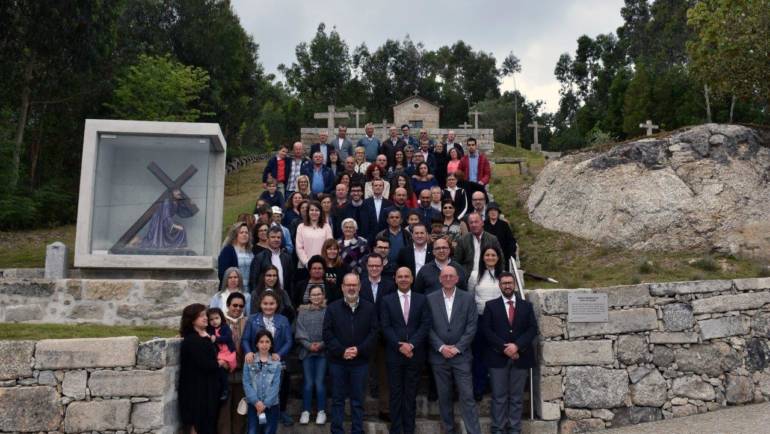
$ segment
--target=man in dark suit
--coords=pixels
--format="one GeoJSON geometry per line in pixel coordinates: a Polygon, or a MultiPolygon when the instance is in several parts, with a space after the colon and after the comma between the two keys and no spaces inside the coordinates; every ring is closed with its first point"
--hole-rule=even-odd
{"type": "Polygon", "coordinates": [[[333,302],[327,307],[323,325],[323,338],[329,365],[332,388],[331,433],[340,434],[344,432],[343,424],[345,417],[345,402],[349,397],[351,412],[351,433],[363,433],[365,386],[368,375],[369,363],[378,333],[378,315],[374,304],[359,297],[360,281],[356,274],[350,273],[344,276],[342,282],[343,298],[333,302]]]}
{"type": "Polygon", "coordinates": [[[328,133],[325,129],[319,132],[319,142],[311,145],[310,152],[311,157],[317,152],[321,152],[323,159],[324,166],[328,160],[329,150],[333,148],[328,142],[328,133]]]}
{"type": "MultiPolygon", "coordinates": [[[[367,300],[375,304],[378,309],[384,297],[389,294],[395,291],[395,285],[393,281],[385,278],[382,274],[384,263],[383,257],[376,253],[372,253],[367,256],[366,264],[367,274],[362,280],[360,295],[362,299],[367,300]]],[[[389,384],[387,380],[387,370],[385,360],[385,352],[384,343],[378,338],[373,356],[374,371],[371,371],[373,383],[377,385],[372,387],[372,394],[375,395],[375,389],[379,402],[379,414],[380,418],[387,421],[389,418],[389,384]]]]}
{"type": "Polygon", "coordinates": [[[339,126],[338,130],[338,134],[336,138],[332,141],[332,147],[337,150],[340,160],[345,160],[349,156],[353,157],[353,145],[351,141],[346,136],[347,130],[347,126],[339,126]]]}
{"type": "Polygon", "coordinates": [[[396,262],[400,266],[409,268],[413,275],[417,275],[422,267],[433,261],[432,247],[428,242],[428,237],[427,228],[423,223],[419,223],[412,226],[412,242],[403,247],[399,253],[396,262]]]}
{"type": "Polygon", "coordinates": [[[481,216],[477,212],[472,212],[467,218],[469,228],[469,232],[458,239],[454,254],[454,259],[463,266],[466,272],[466,276],[470,276],[471,272],[479,266],[479,258],[482,252],[489,247],[493,247],[501,251],[502,250],[496,237],[484,231],[484,224],[481,216]]]}
{"type": "Polygon", "coordinates": [[[340,222],[347,218],[351,218],[357,221],[359,227],[358,231],[358,235],[366,238],[368,231],[368,226],[370,222],[364,218],[363,211],[364,197],[364,188],[362,184],[358,183],[351,183],[350,188],[350,199],[342,211],[342,215],[340,217],[340,222]]]}
{"type": "Polygon", "coordinates": [[[459,403],[466,432],[470,434],[481,434],[478,412],[473,395],[471,368],[472,359],[471,346],[477,328],[478,314],[473,295],[457,289],[458,273],[452,266],[444,266],[440,275],[442,290],[427,294],[428,305],[431,313],[432,326],[429,335],[429,358],[438,390],[440,413],[445,434],[456,434],[459,430],[455,427],[453,393],[453,384],[457,387],[459,394],[459,403]]]}
{"type": "Polygon", "coordinates": [[[441,289],[440,280],[440,272],[445,266],[450,265],[456,269],[459,275],[458,288],[462,290],[467,290],[467,279],[463,267],[458,263],[451,259],[451,244],[448,238],[442,237],[433,242],[432,249],[434,259],[426,264],[417,274],[414,285],[414,290],[419,293],[428,294],[441,289]]]}
{"type": "Polygon", "coordinates": [[[422,367],[426,358],[426,345],[431,323],[430,314],[425,296],[411,291],[412,273],[407,267],[400,267],[396,272],[396,284],[398,290],[387,295],[383,298],[379,308],[381,329],[385,342],[385,352],[387,364],[387,375],[390,391],[391,433],[415,434],[416,393],[422,367]]]}
{"type": "Polygon", "coordinates": [[[283,236],[283,229],[279,226],[271,226],[268,231],[268,249],[257,254],[253,259],[250,267],[249,278],[249,292],[253,292],[259,283],[259,278],[267,267],[274,264],[279,270],[279,282],[282,288],[288,293],[293,287],[292,272],[297,267],[292,267],[291,255],[281,248],[283,236]]]}
{"type": "Polygon", "coordinates": [[[387,210],[394,204],[383,196],[384,186],[385,181],[381,179],[372,181],[373,196],[364,200],[362,207],[361,215],[367,222],[366,232],[361,233],[372,245],[376,235],[387,227],[387,210]]]}
{"type": "Polygon", "coordinates": [[[529,369],[533,368],[535,364],[533,343],[538,334],[538,327],[532,304],[521,298],[516,291],[515,278],[510,272],[502,272],[499,279],[499,286],[503,296],[486,302],[480,326],[487,343],[485,357],[489,369],[492,387],[492,433],[521,432],[522,397],[529,369]]]}
{"type": "Polygon", "coordinates": [[[383,257],[376,253],[372,253],[367,256],[366,266],[367,270],[366,278],[362,280],[360,294],[362,299],[365,299],[379,306],[383,297],[388,294],[395,291],[395,285],[393,281],[382,276],[383,264],[383,257]]]}
{"type": "Polygon", "coordinates": [[[389,138],[382,142],[380,146],[379,153],[385,155],[389,166],[393,166],[395,162],[395,150],[403,150],[406,145],[406,143],[401,140],[398,135],[398,129],[394,126],[389,127],[389,138]]]}
{"type": "Polygon", "coordinates": [[[420,214],[421,221],[428,227],[430,228],[434,219],[439,219],[443,221],[443,218],[440,211],[433,208],[431,204],[431,189],[423,189],[419,195],[419,202],[418,207],[414,209],[420,214]]]}

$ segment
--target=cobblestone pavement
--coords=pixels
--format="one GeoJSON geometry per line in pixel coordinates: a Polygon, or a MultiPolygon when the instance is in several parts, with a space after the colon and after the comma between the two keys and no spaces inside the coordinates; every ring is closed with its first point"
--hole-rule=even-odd
{"type": "Polygon", "coordinates": [[[751,434],[770,433],[770,404],[766,403],[729,408],[687,417],[678,418],[603,431],[607,434],[657,434],[661,433],[692,434],[751,434]]]}

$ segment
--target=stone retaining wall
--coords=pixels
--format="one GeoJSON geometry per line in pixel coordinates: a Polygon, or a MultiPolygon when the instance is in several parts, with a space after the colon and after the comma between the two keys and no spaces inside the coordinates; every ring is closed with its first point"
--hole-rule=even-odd
{"type": "MultiPolygon", "coordinates": [[[[483,128],[475,129],[463,129],[459,128],[454,130],[456,134],[456,142],[465,143],[466,138],[473,137],[476,139],[480,149],[487,155],[491,155],[494,149],[494,129],[483,128]]],[[[318,135],[320,131],[327,131],[329,132],[330,142],[335,139],[337,131],[330,131],[325,128],[301,128],[301,140],[308,151],[310,145],[318,142],[318,135]]],[[[436,140],[445,141],[446,136],[450,129],[444,128],[428,128],[427,131],[430,138],[436,140]]],[[[366,134],[364,128],[353,128],[349,127],[347,130],[347,137],[352,141],[355,147],[356,142],[366,134]]],[[[389,136],[387,129],[381,127],[376,129],[373,135],[381,140],[386,140],[389,136]]],[[[412,132],[417,138],[417,129],[413,129],[412,132]]]]}
{"type": "Polygon", "coordinates": [[[661,283],[594,289],[554,290],[533,290],[527,296],[534,303],[541,331],[539,375],[535,376],[535,402],[537,415],[546,420],[560,420],[560,432],[567,433],[590,431],[706,412],[730,405],[769,401],[770,394],[770,278],[661,283]],[[568,295],[572,292],[608,293],[609,321],[605,323],[571,323],[567,321],[568,295]]]}
{"type": "Polygon", "coordinates": [[[140,344],[135,336],[111,338],[28,341],[0,341],[0,432],[55,432],[78,433],[83,432],[130,433],[175,433],[178,429],[176,386],[178,373],[178,358],[180,339],[158,339],[140,344]]]}
{"type": "Polygon", "coordinates": [[[196,280],[94,279],[0,279],[0,322],[93,323],[112,325],[156,325],[177,327],[183,307],[191,303],[203,303],[207,305],[219,284],[217,280],[196,280]]]}

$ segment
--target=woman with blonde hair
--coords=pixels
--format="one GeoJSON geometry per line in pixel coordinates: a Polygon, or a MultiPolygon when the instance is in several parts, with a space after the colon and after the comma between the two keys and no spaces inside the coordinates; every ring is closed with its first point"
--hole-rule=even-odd
{"type": "Polygon", "coordinates": [[[297,177],[296,183],[295,190],[303,195],[303,197],[308,198],[312,197],[312,193],[311,188],[310,181],[307,175],[301,175],[297,177]]]}
{"type": "Polygon", "coordinates": [[[223,279],[225,270],[231,267],[237,267],[240,271],[243,278],[244,287],[248,287],[248,279],[251,263],[253,258],[251,234],[247,223],[243,222],[239,222],[232,226],[224,242],[218,258],[218,276],[221,285],[223,279]]]}

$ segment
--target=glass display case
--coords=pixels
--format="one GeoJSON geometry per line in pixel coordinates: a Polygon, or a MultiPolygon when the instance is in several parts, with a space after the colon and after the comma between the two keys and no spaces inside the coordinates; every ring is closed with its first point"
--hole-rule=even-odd
{"type": "Polygon", "coordinates": [[[225,141],[217,124],[101,120],[86,120],[76,240],[75,267],[176,268],[213,268],[219,249],[224,188],[225,141]]]}

